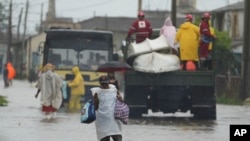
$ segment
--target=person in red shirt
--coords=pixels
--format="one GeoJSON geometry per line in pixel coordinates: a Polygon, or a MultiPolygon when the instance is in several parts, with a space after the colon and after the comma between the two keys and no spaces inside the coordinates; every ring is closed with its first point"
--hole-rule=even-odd
{"type": "Polygon", "coordinates": [[[138,43],[143,42],[146,38],[150,38],[152,34],[152,28],[150,22],[144,19],[145,15],[144,16],[144,12],[140,11],[139,13],[138,11],[138,19],[131,24],[133,25],[131,25],[127,34],[127,35],[126,39],[128,40],[131,36],[131,35],[135,33],[136,35],[136,43],[138,43]]]}
{"type": "Polygon", "coordinates": [[[211,17],[210,13],[206,12],[202,15],[202,20],[200,24],[200,37],[201,35],[200,40],[199,53],[200,65],[200,69],[204,70],[205,68],[206,70],[208,63],[207,65],[207,61],[209,56],[209,44],[214,38],[215,37],[211,34],[209,25],[209,21],[211,17]]]}

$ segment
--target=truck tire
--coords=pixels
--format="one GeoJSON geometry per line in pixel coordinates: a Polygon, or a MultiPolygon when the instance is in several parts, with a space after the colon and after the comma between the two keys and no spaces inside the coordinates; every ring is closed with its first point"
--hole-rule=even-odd
{"type": "Polygon", "coordinates": [[[205,86],[201,87],[197,87],[193,88],[192,93],[192,105],[191,112],[194,116],[194,118],[198,119],[215,120],[216,118],[216,98],[214,94],[214,90],[213,87],[210,87],[205,86]],[[204,93],[201,93],[202,92],[204,93]]]}
{"type": "Polygon", "coordinates": [[[214,107],[197,107],[192,109],[195,120],[196,119],[212,120],[216,120],[216,106],[212,106],[214,107]]]}

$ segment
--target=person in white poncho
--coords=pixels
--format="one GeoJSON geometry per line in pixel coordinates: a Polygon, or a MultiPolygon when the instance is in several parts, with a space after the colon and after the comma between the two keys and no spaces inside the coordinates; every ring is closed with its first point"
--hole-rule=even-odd
{"type": "Polygon", "coordinates": [[[37,88],[41,91],[41,95],[40,99],[42,107],[42,111],[44,112],[48,119],[53,118],[55,117],[55,113],[60,107],[62,103],[62,95],[61,91],[62,85],[62,80],[54,71],[53,73],[54,66],[51,64],[49,63],[45,65],[45,72],[41,75],[39,80],[38,81],[37,88]]]}
{"type": "Polygon", "coordinates": [[[114,85],[110,84],[109,83],[109,78],[106,76],[101,76],[99,79],[100,87],[91,88],[92,94],[94,94],[94,101],[96,112],[96,121],[95,121],[97,137],[99,141],[110,141],[110,137],[111,138],[115,141],[122,141],[122,131],[121,122],[118,120],[114,118],[114,111],[115,107],[116,99],[121,99],[121,97],[118,93],[117,90],[114,85]]]}
{"type": "Polygon", "coordinates": [[[165,20],[164,24],[161,29],[160,31],[160,35],[162,34],[166,37],[168,45],[172,48],[172,52],[177,55],[178,53],[178,47],[179,46],[175,45],[175,38],[177,31],[175,26],[173,26],[172,21],[170,17],[167,17],[165,20]]]}

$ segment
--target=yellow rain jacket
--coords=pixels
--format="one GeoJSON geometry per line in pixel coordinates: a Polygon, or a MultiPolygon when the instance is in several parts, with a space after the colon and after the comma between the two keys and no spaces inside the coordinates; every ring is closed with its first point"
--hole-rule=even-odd
{"type": "MultiPolygon", "coordinates": [[[[215,31],[213,27],[210,27],[210,31],[211,35],[215,36],[215,31]]],[[[209,45],[208,49],[210,50],[208,51],[211,51],[213,47],[213,42],[210,42],[209,45]]]]}
{"type": "Polygon", "coordinates": [[[81,73],[80,72],[79,67],[76,66],[72,68],[72,71],[75,76],[73,80],[70,82],[68,82],[68,85],[71,89],[71,95],[84,95],[85,93],[85,89],[84,80],[81,73]]]}
{"type": "Polygon", "coordinates": [[[189,22],[186,22],[182,24],[181,25],[177,32],[175,40],[180,44],[180,59],[183,60],[198,60],[198,46],[200,33],[199,32],[199,27],[189,22]]]}

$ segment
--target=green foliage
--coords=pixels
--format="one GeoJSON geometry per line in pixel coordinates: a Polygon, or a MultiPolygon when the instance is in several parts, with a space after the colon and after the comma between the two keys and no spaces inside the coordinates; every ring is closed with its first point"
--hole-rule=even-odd
{"type": "Polygon", "coordinates": [[[216,98],[217,103],[221,104],[234,105],[242,105],[243,103],[244,102],[237,97],[230,97],[224,94],[225,95],[222,95],[216,98]]]}
{"type": "Polygon", "coordinates": [[[1,0],[0,5],[0,32],[3,32],[4,28],[6,28],[7,24],[6,25],[7,19],[6,7],[5,2],[4,4],[1,0]]]}
{"type": "Polygon", "coordinates": [[[230,45],[232,40],[229,36],[229,33],[227,32],[221,32],[215,29],[216,41],[215,40],[216,46],[216,48],[214,49],[221,51],[230,51],[230,45]]]}
{"type": "Polygon", "coordinates": [[[194,19],[193,24],[195,24],[196,26],[200,26],[199,25],[201,21],[201,19],[199,17],[195,16],[195,21],[194,19]]]}
{"type": "Polygon", "coordinates": [[[239,74],[241,67],[241,63],[236,60],[232,51],[231,50],[230,43],[231,45],[232,40],[229,36],[229,33],[227,32],[223,32],[217,31],[215,28],[216,41],[215,39],[213,50],[213,54],[214,58],[216,61],[216,73],[219,74],[225,75],[228,71],[230,71],[232,75],[239,75],[239,74]]]}
{"type": "Polygon", "coordinates": [[[0,96],[0,106],[6,106],[8,104],[8,100],[7,102],[6,97],[0,96]]]}

